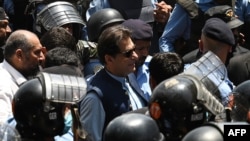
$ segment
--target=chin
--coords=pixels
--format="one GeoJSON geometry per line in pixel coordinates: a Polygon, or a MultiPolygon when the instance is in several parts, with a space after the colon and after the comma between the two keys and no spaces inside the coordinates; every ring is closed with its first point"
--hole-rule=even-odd
{"type": "Polygon", "coordinates": [[[128,70],[127,73],[128,74],[135,72],[136,69],[134,68],[132,68],[128,70]]]}
{"type": "Polygon", "coordinates": [[[135,72],[136,70],[135,66],[132,70],[131,68],[131,72],[135,72]]]}

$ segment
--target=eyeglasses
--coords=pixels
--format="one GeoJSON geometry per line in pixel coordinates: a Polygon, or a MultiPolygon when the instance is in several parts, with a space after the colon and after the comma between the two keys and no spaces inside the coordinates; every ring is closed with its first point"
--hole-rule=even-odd
{"type": "Polygon", "coordinates": [[[128,58],[132,56],[133,52],[135,51],[135,47],[130,50],[122,52],[119,52],[122,54],[126,57],[128,58]]]}

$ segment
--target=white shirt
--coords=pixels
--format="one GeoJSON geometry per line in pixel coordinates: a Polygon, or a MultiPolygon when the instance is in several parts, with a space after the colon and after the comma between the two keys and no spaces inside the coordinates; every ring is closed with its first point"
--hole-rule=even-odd
{"type": "Polygon", "coordinates": [[[14,68],[5,60],[1,63],[0,64],[0,101],[0,122],[6,122],[8,118],[13,116],[12,113],[12,100],[15,94],[19,87],[23,82],[27,81],[27,79],[20,73],[14,68]]]}

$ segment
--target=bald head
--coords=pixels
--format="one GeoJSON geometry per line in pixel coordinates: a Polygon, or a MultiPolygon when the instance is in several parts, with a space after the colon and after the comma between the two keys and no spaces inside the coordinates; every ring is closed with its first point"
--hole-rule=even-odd
{"type": "Polygon", "coordinates": [[[35,36],[38,38],[36,34],[30,31],[26,30],[17,30],[15,31],[11,34],[7,40],[7,42],[9,42],[13,40],[15,40],[21,37],[29,38],[33,37],[32,38],[35,36]]]}
{"type": "Polygon", "coordinates": [[[14,52],[18,49],[21,49],[28,52],[34,45],[32,43],[33,39],[36,43],[40,43],[39,39],[36,34],[27,30],[16,30],[10,35],[6,42],[5,47],[4,55],[6,60],[9,60],[10,57],[16,53],[14,52]]]}
{"type": "Polygon", "coordinates": [[[9,37],[6,42],[4,54],[5,60],[17,70],[25,77],[27,78],[30,76],[35,76],[39,69],[39,64],[41,64],[45,59],[43,52],[43,48],[37,35],[27,30],[15,30],[9,37]]]}

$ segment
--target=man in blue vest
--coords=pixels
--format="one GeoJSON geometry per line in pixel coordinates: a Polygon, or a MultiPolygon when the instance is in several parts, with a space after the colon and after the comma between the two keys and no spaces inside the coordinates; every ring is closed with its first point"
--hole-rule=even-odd
{"type": "Polygon", "coordinates": [[[99,38],[97,49],[98,56],[104,68],[100,70],[94,75],[89,78],[88,83],[89,89],[86,96],[80,103],[80,119],[83,125],[86,129],[88,133],[90,133],[95,141],[102,141],[103,132],[108,123],[113,119],[118,116],[124,113],[129,111],[138,109],[147,106],[147,100],[143,97],[143,93],[137,83],[128,78],[128,74],[129,74],[135,71],[135,63],[138,57],[135,51],[135,46],[131,38],[131,31],[127,28],[121,25],[116,25],[105,29],[101,34],[99,38]]]}

